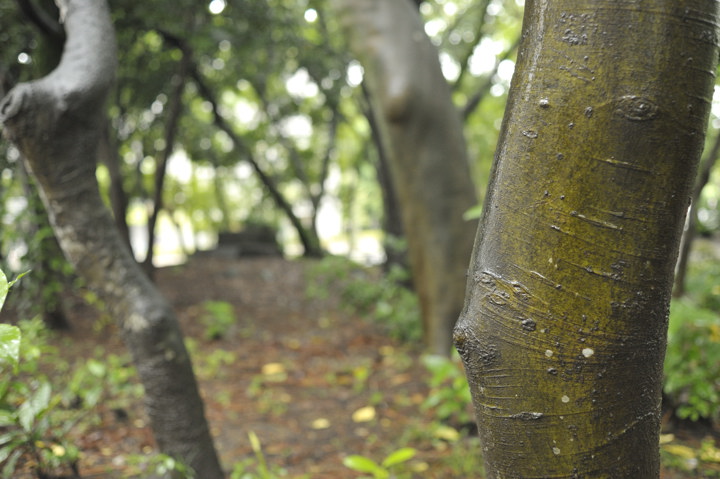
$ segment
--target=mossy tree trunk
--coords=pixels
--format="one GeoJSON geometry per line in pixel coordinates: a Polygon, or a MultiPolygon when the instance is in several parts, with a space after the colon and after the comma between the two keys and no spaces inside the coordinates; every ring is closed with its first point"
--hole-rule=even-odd
{"type": "Polygon", "coordinates": [[[477,223],[463,220],[463,213],[477,203],[470,172],[460,116],[451,99],[450,88],[442,73],[437,50],[425,33],[423,24],[415,4],[409,0],[335,0],[333,4],[347,33],[351,50],[364,66],[364,78],[383,145],[386,149],[389,171],[400,208],[414,286],[419,296],[426,344],[432,353],[448,355],[452,345],[452,328],[462,308],[465,279],[477,223]]]}
{"type": "Polygon", "coordinates": [[[703,0],[590,1],[586,0],[527,1],[520,51],[481,223],[472,258],[465,305],[454,338],[465,365],[474,402],[488,478],[658,478],[659,472],[660,401],[669,303],[675,259],[707,123],[717,57],[718,2],[703,0]]]}
{"type": "Polygon", "coordinates": [[[182,459],[197,472],[198,478],[217,479],[224,477],[215,451],[189,357],[174,313],[134,260],[101,199],[95,176],[98,141],[106,123],[103,115],[106,96],[114,80],[116,57],[113,29],[106,2],[98,0],[58,0],[68,35],[60,65],[48,75],[36,81],[19,84],[9,92],[0,104],[0,120],[5,134],[21,151],[39,185],[53,228],[64,253],[87,283],[96,290],[118,325],[131,352],[145,391],[145,402],[155,437],[162,452],[182,459]]]}

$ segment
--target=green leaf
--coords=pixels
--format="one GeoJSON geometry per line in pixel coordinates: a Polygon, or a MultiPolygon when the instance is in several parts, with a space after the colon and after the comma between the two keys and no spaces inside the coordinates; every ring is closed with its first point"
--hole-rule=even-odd
{"type": "Polygon", "coordinates": [[[15,425],[17,422],[17,416],[11,411],[6,410],[2,409],[4,410],[0,410],[0,427],[5,427],[15,425]]]}
{"type": "Polygon", "coordinates": [[[388,468],[393,466],[407,461],[414,457],[417,452],[415,448],[402,448],[393,452],[384,459],[382,463],[382,467],[388,468]]]}
{"type": "MultiPolygon", "coordinates": [[[[20,350],[21,331],[18,327],[5,324],[0,324],[0,366],[7,363],[11,364],[16,374],[19,362],[20,350]]],[[[3,280],[0,277],[0,282],[3,280]]]]}
{"type": "Polygon", "coordinates": [[[51,385],[47,382],[43,382],[31,397],[22,404],[18,409],[18,417],[21,427],[27,432],[32,431],[34,424],[43,411],[49,406],[51,395],[51,385]]]}
{"type": "Polygon", "coordinates": [[[4,273],[0,269],[0,309],[2,309],[10,286],[8,283],[7,278],[4,273]]]}
{"type": "Polygon", "coordinates": [[[102,377],[105,375],[107,368],[105,364],[97,360],[93,359],[89,359],[87,363],[87,367],[89,372],[96,377],[102,377]]]}
{"type": "Polygon", "coordinates": [[[0,463],[3,463],[10,455],[16,447],[16,444],[10,444],[6,446],[1,448],[0,449],[0,463]]]}
{"type": "Polygon", "coordinates": [[[4,273],[0,269],[0,309],[2,309],[10,287],[18,281],[24,276],[31,271],[27,271],[19,275],[14,281],[8,282],[7,278],[4,273]]]}
{"type": "Polygon", "coordinates": [[[463,220],[468,221],[478,219],[482,216],[483,205],[479,204],[472,207],[465,211],[463,215],[463,220]]]}
{"type": "MultiPolygon", "coordinates": [[[[16,429],[4,434],[0,434],[0,446],[7,447],[8,444],[12,445],[16,443],[19,436],[17,428],[16,429]]],[[[0,459],[1,463],[4,459],[0,459]]]]}
{"type": "Polygon", "coordinates": [[[354,470],[360,472],[365,472],[370,473],[378,477],[380,477],[376,475],[383,470],[376,462],[369,458],[363,456],[357,455],[351,455],[344,458],[343,463],[346,467],[354,470]]]}

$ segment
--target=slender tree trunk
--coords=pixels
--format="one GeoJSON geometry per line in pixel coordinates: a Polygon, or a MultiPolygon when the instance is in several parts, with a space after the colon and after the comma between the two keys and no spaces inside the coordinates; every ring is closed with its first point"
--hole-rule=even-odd
{"type": "Polygon", "coordinates": [[[154,253],[157,221],[158,217],[164,206],[163,196],[168,162],[173,151],[183,107],[182,98],[191,62],[190,52],[186,50],[179,44],[182,56],[179,62],[178,73],[172,77],[172,90],[169,96],[169,101],[165,126],[164,140],[165,144],[164,149],[160,152],[154,178],[153,207],[147,223],[148,242],[143,265],[145,271],[151,279],[154,275],[154,253]]]}
{"type": "Polygon", "coordinates": [[[690,253],[697,233],[698,213],[698,205],[703,189],[709,181],[712,170],[720,154],[720,134],[718,134],[702,166],[693,191],[691,201],[691,206],[688,214],[687,225],[683,234],[679,256],[677,264],[673,292],[673,297],[682,297],[685,293],[685,288],[687,271],[690,253]]]}
{"type": "Polygon", "coordinates": [[[572,0],[527,1],[522,41],[481,224],[472,259],[465,306],[454,337],[464,362],[474,402],[488,478],[658,478],[661,385],[670,293],[677,250],[706,128],[717,60],[718,2],[694,0],[650,0],[639,2],[572,0]]]}
{"type": "Polygon", "coordinates": [[[400,206],[414,285],[420,300],[426,344],[431,352],[448,355],[451,348],[452,328],[462,307],[465,278],[476,226],[475,222],[464,221],[462,216],[476,201],[459,114],[452,102],[450,88],[442,73],[437,50],[425,34],[422,21],[413,3],[408,0],[333,0],[340,15],[340,22],[348,33],[351,48],[364,65],[366,83],[387,154],[391,176],[400,206]]]}
{"type": "Polygon", "coordinates": [[[146,407],[160,449],[187,462],[204,479],[219,479],[223,476],[204,415],[204,409],[179,327],[173,312],[130,255],[99,195],[95,175],[98,142],[103,124],[104,101],[114,79],[116,56],[113,31],[106,2],[96,0],[59,0],[68,38],[59,67],[42,79],[18,85],[0,102],[0,121],[4,126],[4,132],[20,149],[38,182],[54,229],[65,254],[91,287],[95,288],[118,324],[132,355],[145,391],[146,407]]]}
{"type": "Polygon", "coordinates": [[[212,105],[213,119],[215,126],[226,133],[230,138],[235,146],[249,163],[279,209],[285,213],[288,219],[298,234],[300,241],[303,246],[305,257],[322,257],[324,253],[315,229],[309,230],[302,224],[300,219],[295,213],[291,205],[286,199],[278,188],[273,178],[264,171],[251,151],[233,129],[220,112],[216,99],[212,91],[206,84],[197,68],[193,66],[191,73],[201,95],[212,105]]]}
{"type": "Polygon", "coordinates": [[[368,106],[363,111],[370,127],[371,135],[378,156],[375,167],[377,180],[380,187],[383,203],[383,217],[382,224],[384,236],[383,242],[386,258],[383,266],[386,272],[394,265],[408,269],[407,247],[400,245],[405,240],[400,212],[400,208],[390,175],[386,149],[383,144],[381,134],[378,127],[366,87],[362,84],[362,90],[368,106]]]}
{"type": "Polygon", "coordinates": [[[127,221],[127,214],[129,203],[128,198],[123,186],[123,178],[120,163],[121,162],[115,142],[112,140],[109,122],[107,119],[105,127],[100,139],[99,150],[99,158],[108,168],[110,183],[109,189],[111,206],[116,227],[119,233],[129,249],[132,250],[129,227],[127,221]]]}

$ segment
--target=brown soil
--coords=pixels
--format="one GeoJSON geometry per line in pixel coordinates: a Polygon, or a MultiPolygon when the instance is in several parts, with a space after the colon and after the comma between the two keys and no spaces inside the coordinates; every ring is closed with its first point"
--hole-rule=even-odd
{"type": "MultiPolygon", "coordinates": [[[[427,372],[420,362],[420,345],[404,345],[388,338],[381,325],[346,313],[336,299],[310,300],[305,293],[307,262],[273,258],[230,260],[225,258],[199,257],[182,266],[161,269],[157,273],[157,283],[176,310],[185,335],[192,340],[196,372],[206,404],[206,411],[223,465],[229,474],[236,462],[255,460],[248,433],[258,435],[267,464],[287,470],[287,477],[321,479],[353,478],[360,476],[343,466],[343,459],[350,454],[362,454],[378,461],[401,445],[418,448],[418,455],[410,462],[417,478],[481,477],[474,474],[453,472],[447,465],[453,450],[473,451],[468,441],[452,443],[436,435],[432,413],[420,407],[428,394],[427,372]],[[203,301],[226,301],[234,305],[237,321],[221,339],[206,339],[203,301]]],[[[100,406],[96,418],[76,434],[76,444],[82,449],[81,477],[129,477],[137,471],[127,460],[134,454],[147,455],[155,451],[152,437],[140,400],[100,406]]],[[[89,358],[100,344],[109,353],[123,354],[125,350],[112,323],[97,329],[97,314],[78,306],[71,330],[55,340],[67,358],[89,358]]],[[[663,478],[702,477],[664,472],[663,478]]],[[[692,433],[687,441],[698,441],[692,433]]]]}

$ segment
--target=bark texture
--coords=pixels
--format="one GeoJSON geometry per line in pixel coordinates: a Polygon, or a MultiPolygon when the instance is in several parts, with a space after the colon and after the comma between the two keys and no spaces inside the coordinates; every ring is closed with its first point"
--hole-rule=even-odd
{"type": "Polygon", "coordinates": [[[474,402],[488,478],[658,478],[662,369],[674,262],[706,128],[717,57],[718,2],[702,0],[651,0],[643,1],[537,0],[526,3],[523,37],[480,229],[473,254],[465,307],[456,328],[455,341],[465,365],[474,402]]]}
{"type": "Polygon", "coordinates": [[[36,81],[19,85],[9,92],[0,105],[0,118],[6,136],[19,147],[38,182],[56,235],[65,254],[91,287],[95,288],[118,324],[132,355],[145,390],[146,406],[159,447],[163,452],[181,458],[198,472],[198,477],[218,479],[223,476],[213,445],[191,364],[174,313],[140,269],[126,247],[100,197],[95,177],[95,162],[101,130],[106,124],[103,117],[105,97],[114,80],[116,53],[113,30],[106,3],[98,0],[59,0],[68,36],[61,62],[48,76],[36,81]]]}
{"type": "Polygon", "coordinates": [[[391,177],[400,206],[414,284],[420,299],[426,343],[431,352],[448,355],[452,342],[452,328],[462,307],[466,273],[477,223],[462,220],[463,213],[477,203],[470,173],[460,117],[452,102],[449,86],[442,74],[437,50],[425,34],[422,22],[415,5],[409,0],[333,0],[343,26],[348,35],[351,49],[363,64],[366,84],[387,153],[391,177]]]}

